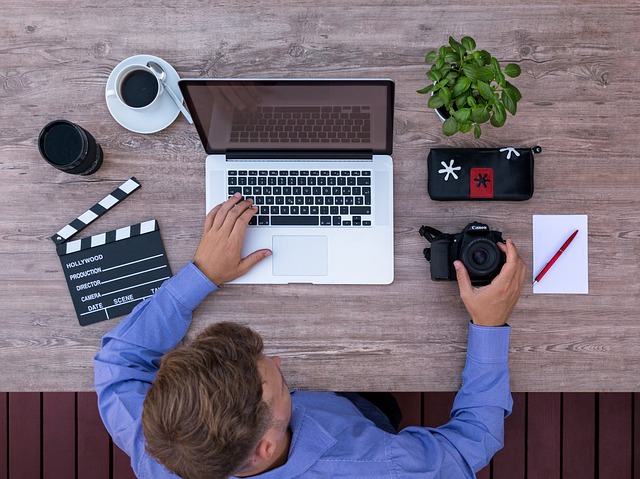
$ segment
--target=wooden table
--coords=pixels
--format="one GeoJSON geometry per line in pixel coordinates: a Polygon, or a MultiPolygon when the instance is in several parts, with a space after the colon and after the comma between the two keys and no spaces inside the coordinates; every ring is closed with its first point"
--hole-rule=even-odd
{"type": "Polygon", "coordinates": [[[455,283],[432,283],[422,252],[425,242],[417,233],[422,223],[457,232],[471,220],[482,221],[512,237],[530,268],[532,261],[532,214],[589,214],[589,295],[533,295],[529,282],[512,318],[511,366],[514,391],[640,391],[640,212],[639,97],[640,5],[632,1],[607,4],[570,0],[556,6],[513,0],[505,4],[483,0],[470,7],[437,0],[431,6],[414,0],[352,2],[297,0],[274,2],[168,2],[127,2],[5,0],[0,23],[0,312],[0,390],[92,390],[93,363],[102,335],[118,324],[119,318],[84,327],[78,325],[51,235],[128,178],[135,175],[144,187],[82,233],[84,237],[156,217],[174,272],[191,259],[201,235],[204,212],[204,152],[195,130],[181,117],[162,132],[145,136],[125,130],[109,114],[103,96],[110,71],[123,59],[142,52],[157,55],[171,63],[182,77],[388,77],[396,80],[395,159],[395,282],[388,286],[228,286],[199,306],[189,337],[214,320],[233,320],[251,325],[264,336],[268,353],[281,355],[286,376],[293,387],[345,390],[454,390],[459,387],[466,346],[467,320],[455,283]],[[443,137],[437,117],[416,90],[425,85],[424,53],[446,41],[449,36],[473,35],[479,45],[504,62],[518,62],[524,73],[514,82],[524,94],[517,113],[502,129],[485,128],[481,141],[469,136],[443,137]],[[510,146],[543,146],[536,164],[536,192],[529,202],[434,202],[427,196],[426,154],[435,146],[510,146]],[[40,128],[53,119],[66,118],[90,130],[105,150],[105,165],[91,177],[78,177],[58,172],[41,160],[35,145],[40,128]]]}

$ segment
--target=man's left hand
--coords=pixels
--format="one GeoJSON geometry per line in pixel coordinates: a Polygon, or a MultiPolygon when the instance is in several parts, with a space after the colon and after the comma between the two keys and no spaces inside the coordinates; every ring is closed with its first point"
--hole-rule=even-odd
{"type": "Polygon", "coordinates": [[[194,257],[194,264],[217,286],[233,280],[243,275],[259,262],[273,253],[267,249],[262,249],[254,252],[244,258],[241,257],[241,250],[247,225],[257,211],[253,204],[252,200],[241,201],[241,197],[238,193],[226,201],[212,209],[208,214],[205,221],[204,233],[194,257]]]}

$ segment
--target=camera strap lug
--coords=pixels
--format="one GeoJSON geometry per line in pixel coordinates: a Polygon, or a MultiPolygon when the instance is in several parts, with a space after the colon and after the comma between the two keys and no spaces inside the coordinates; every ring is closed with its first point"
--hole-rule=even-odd
{"type": "MultiPolygon", "coordinates": [[[[436,229],[432,227],[422,225],[419,231],[420,235],[427,239],[430,243],[437,237],[443,234],[443,233],[436,229]]],[[[426,247],[423,251],[423,254],[426,260],[430,262],[431,260],[431,248],[426,247]]]]}
{"type": "Polygon", "coordinates": [[[430,243],[432,242],[434,238],[443,234],[443,233],[436,229],[432,227],[422,225],[419,231],[420,235],[427,239],[430,243]]]}

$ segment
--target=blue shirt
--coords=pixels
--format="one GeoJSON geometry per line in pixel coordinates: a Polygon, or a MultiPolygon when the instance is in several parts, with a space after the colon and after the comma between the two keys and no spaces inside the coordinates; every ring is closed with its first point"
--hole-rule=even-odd
{"type": "MultiPolygon", "coordinates": [[[[470,324],[466,364],[462,376],[462,386],[455,399],[449,423],[437,428],[408,427],[396,435],[385,432],[370,421],[348,399],[330,392],[292,392],[292,439],[287,464],[255,477],[263,479],[310,478],[454,478],[473,477],[503,445],[504,419],[510,412],[513,403],[510,392],[507,357],[510,327],[481,327],[470,324]]],[[[194,310],[207,295],[218,289],[191,262],[165,283],[155,295],[142,303],[112,331],[104,336],[101,349],[95,358],[95,384],[100,414],[115,443],[130,456],[133,469],[140,479],[177,478],[146,453],[141,421],[143,401],[155,377],[162,355],[177,346],[188,330],[194,310]]]]}

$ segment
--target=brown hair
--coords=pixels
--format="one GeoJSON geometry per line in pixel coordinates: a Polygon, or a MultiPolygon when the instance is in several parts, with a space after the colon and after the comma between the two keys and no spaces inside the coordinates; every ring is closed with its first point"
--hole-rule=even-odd
{"type": "Polygon", "coordinates": [[[208,326],[191,344],[176,348],[163,357],[155,380],[144,401],[142,422],[147,451],[169,470],[186,479],[226,478],[247,468],[248,462],[258,443],[269,427],[272,417],[271,407],[262,400],[262,377],[258,368],[258,361],[262,355],[263,345],[261,337],[251,329],[234,323],[224,322],[208,326]]]}

